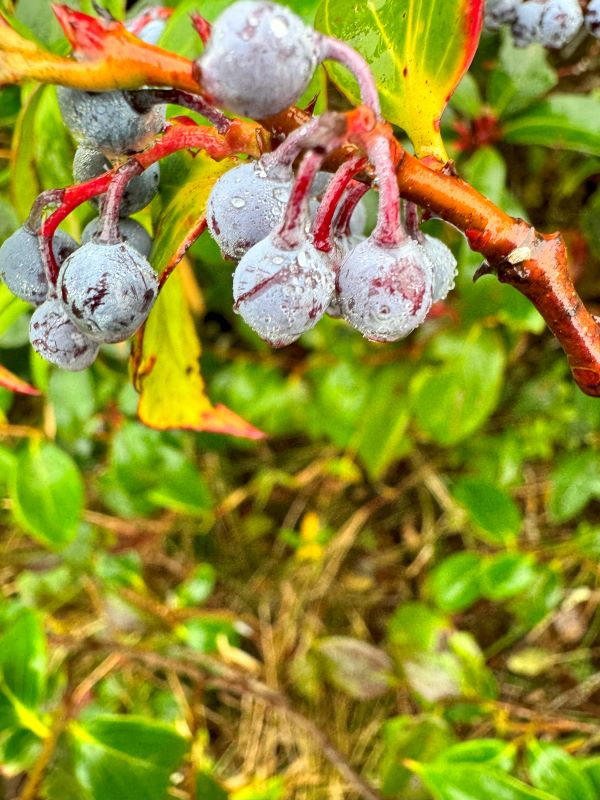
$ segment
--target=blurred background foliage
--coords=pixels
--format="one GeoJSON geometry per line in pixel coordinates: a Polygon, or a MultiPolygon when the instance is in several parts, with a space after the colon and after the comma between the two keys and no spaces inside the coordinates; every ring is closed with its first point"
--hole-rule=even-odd
{"type": "MultiPolygon", "coordinates": [[[[215,435],[153,431],[136,421],[136,396],[129,382],[127,345],[106,346],[93,369],[72,374],[49,369],[27,346],[28,307],[0,287],[0,362],[44,391],[40,399],[0,392],[0,587],[0,798],[60,800],[160,800],[164,797],[243,800],[379,797],[450,800],[593,800],[600,797],[600,586],[600,404],[575,388],[561,351],[535,311],[515,291],[490,277],[471,282],[480,261],[456,231],[433,219],[425,225],[451,245],[461,264],[457,289],[416,334],[396,345],[372,345],[338,320],[326,318],[294,345],[276,352],[259,341],[231,311],[231,269],[204,234],[179,268],[203,346],[202,367],[211,400],[222,402],[270,435],[253,443],[215,435]]],[[[504,209],[530,220],[543,231],[564,230],[579,288],[592,309],[600,300],[600,44],[582,36],[560,59],[535,46],[518,52],[506,37],[486,36],[443,121],[444,140],[461,174],[504,209]]],[[[54,89],[28,85],[0,89],[0,242],[24,219],[38,191],[70,184],[73,144],[60,121],[54,89]]],[[[1,0],[0,5],[53,51],[68,52],[46,0],[1,0]]],[[[188,19],[197,2],[179,2],[162,38],[163,46],[193,57],[200,47],[188,19]]],[[[344,103],[321,69],[307,95],[341,108],[344,103]]],[[[66,225],[75,236],[94,212],[86,205],[66,225]]],[[[289,4],[311,20],[319,2],[302,0],[289,4]]],[[[210,20],[227,2],[206,0],[200,8],[210,20]]],[[[160,198],[137,218],[149,227],[160,208],[160,198]]],[[[104,5],[121,18],[126,13],[122,0],[104,5]]]]}

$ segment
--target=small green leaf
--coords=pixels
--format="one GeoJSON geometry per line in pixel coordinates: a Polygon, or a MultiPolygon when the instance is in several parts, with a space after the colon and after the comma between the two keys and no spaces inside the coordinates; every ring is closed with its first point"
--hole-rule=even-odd
{"type": "Polygon", "coordinates": [[[576,516],[587,504],[592,498],[600,498],[600,462],[596,453],[591,449],[587,449],[568,454],[561,459],[552,473],[552,488],[549,504],[549,511],[553,522],[563,522],[576,516]]]}
{"type": "Polygon", "coordinates": [[[417,373],[411,384],[412,405],[418,422],[423,431],[437,443],[444,446],[454,445],[470,436],[485,423],[498,403],[505,364],[504,350],[498,336],[475,325],[469,333],[456,341],[457,349],[442,367],[426,367],[417,373]]]}
{"type": "MultiPolygon", "coordinates": [[[[0,639],[0,673],[2,677],[1,683],[11,698],[31,710],[36,709],[45,697],[46,688],[47,666],[46,640],[40,618],[36,612],[26,609],[13,621],[0,639]]],[[[0,708],[4,702],[0,701],[0,708]]]]}
{"type": "Polygon", "coordinates": [[[527,590],[536,578],[535,563],[534,556],[517,553],[500,553],[488,559],[484,564],[480,576],[481,593],[486,597],[494,601],[504,600],[527,590]]]}
{"type": "Polygon", "coordinates": [[[547,51],[540,45],[532,45],[525,48],[518,48],[514,46],[511,35],[507,32],[502,38],[498,64],[489,77],[487,100],[496,114],[501,118],[506,118],[530,106],[554,87],[558,81],[557,73],[547,64],[547,51]]]}
{"type": "Polygon", "coordinates": [[[572,94],[555,94],[546,100],[536,104],[530,109],[508,120],[503,127],[503,139],[510,144],[531,145],[540,145],[556,149],[565,149],[596,156],[600,156],[600,99],[592,95],[572,94]]]}
{"type": "Polygon", "coordinates": [[[475,478],[464,478],[458,481],[453,491],[454,496],[467,512],[471,521],[481,534],[483,538],[493,544],[509,544],[515,542],[522,523],[522,517],[519,508],[508,494],[491,483],[475,478]]]}
{"type": "Polygon", "coordinates": [[[413,764],[413,768],[436,800],[564,800],[556,795],[547,793],[531,787],[524,783],[491,767],[479,765],[475,768],[471,765],[455,764],[436,764],[413,764]]]}
{"type": "Polygon", "coordinates": [[[432,597],[437,606],[443,610],[451,613],[461,611],[472,605],[479,598],[479,579],[482,563],[481,557],[477,554],[472,552],[464,552],[452,555],[438,564],[431,574],[429,580],[430,589],[432,597]]]}
{"type": "Polygon", "coordinates": [[[75,770],[82,787],[97,800],[164,800],[171,774],[180,763],[189,744],[168,725],[142,717],[111,715],[98,715],[84,724],[73,724],[70,729],[75,747],[75,770]]]}
{"type": "Polygon", "coordinates": [[[404,793],[411,778],[411,771],[402,763],[407,759],[425,762],[432,761],[453,742],[453,735],[444,719],[431,715],[414,717],[402,716],[391,719],[384,723],[383,733],[384,753],[380,765],[381,787],[384,796],[404,797],[404,793]]]}
{"type": "Polygon", "coordinates": [[[363,700],[373,699],[386,693],[392,685],[392,662],[385,652],[365,642],[350,637],[332,636],[320,640],[313,647],[313,652],[318,658],[326,677],[332,684],[352,697],[363,700]]]}
{"type": "Polygon", "coordinates": [[[436,759],[436,763],[459,763],[492,766],[508,773],[513,769],[517,751],[514,744],[499,739],[479,738],[471,741],[460,742],[443,751],[440,756],[436,759]]]}
{"type": "Polygon", "coordinates": [[[68,454],[50,442],[33,442],[18,455],[11,487],[11,494],[16,518],[35,539],[52,549],[59,550],[74,539],[77,534],[83,508],[84,496],[83,482],[76,464],[68,454]]]}
{"type": "Polygon", "coordinates": [[[202,604],[212,593],[215,585],[216,577],[216,573],[214,567],[210,564],[205,563],[197,565],[193,572],[177,589],[177,598],[181,606],[197,606],[202,604]]]}
{"type": "Polygon", "coordinates": [[[583,770],[583,765],[558,746],[544,742],[533,740],[528,746],[529,773],[532,783],[538,788],[555,793],[558,797],[570,800],[597,800],[598,796],[590,779],[583,770]]]}

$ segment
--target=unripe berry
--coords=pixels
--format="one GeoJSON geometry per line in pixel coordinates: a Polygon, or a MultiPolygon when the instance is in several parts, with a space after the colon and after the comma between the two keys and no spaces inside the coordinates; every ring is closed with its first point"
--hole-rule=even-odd
{"type": "Polygon", "coordinates": [[[29,337],[33,348],[45,360],[63,369],[74,371],[83,370],[93,363],[98,353],[98,344],[87,337],[77,328],[67,316],[61,302],[55,298],[46,301],[36,309],[31,318],[29,329],[29,337]]]}
{"type": "MultiPolygon", "coordinates": [[[[38,305],[45,301],[48,293],[48,283],[40,251],[38,237],[25,227],[20,227],[0,246],[0,276],[13,294],[27,302],[38,305]]],[[[78,246],[74,239],[62,231],[57,229],[53,238],[53,253],[59,266],[78,246]]]]}
{"type": "Polygon", "coordinates": [[[287,8],[264,0],[238,0],[223,12],[214,23],[206,49],[196,63],[200,74],[199,79],[207,95],[216,105],[241,115],[259,119],[275,114],[296,102],[305,90],[318,63],[319,51],[319,37],[313,30],[306,26],[300,18],[287,8]]]}
{"type": "Polygon", "coordinates": [[[514,45],[519,48],[525,47],[539,40],[540,34],[540,26],[542,13],[544,6],[536,0],[529,0],[521,4],[517,10],[516,18],[511,27],[514,45]]]}
{"type": "Polygon", "coordinates": [[[60,271],[57,284],[58,295],[62,299],[66,313],[75,325],[90,338],[102,342],[117,342],[126,340],[138,329],[145,320],[157,296],[158,282],[156,274],[146,259],[129,245],[122,243],[110,245],[91,241],[82,246],[66,260],[60,271]]]}
{"type": "MultiPolygon", "coordinates": [[[[154,163],[142,173],[132,178],[127,184],[121,200],[120,212],[121,216],[128,216],[146,207],[156,195],[160,179],[160,168],[158,163],[154,163]]],[[[112,164],[99,149],[85,145],[80,145],[76,150],[73,162],[73,175],[76,182],[81,183],[88,181],[104,173],[112,168],[112,164]]],[[[100,198],[94,197],[89,200],[93,205],[98,206],[100,198]]]]}
{"type": "MultiPolygon", "coordinates": [[[[118,224],[120,235],[123,241],[132,247],[139,253],[147,258],[152,248],[152,239],[144,227],[134,219],[126,218],[120,218],[118,224]]],[[[98,231],[100,224],[100,219],[97,217],[87,224],[82,233],[81,241],[82,245],[88,243],[98,231]]]]}
{"type": "Polygon", "coordinates": [[[382,246],[369,237],[354,248],[341,266],[337,283],[337,296],[344,318],[367,338],[374,341],[389,342],[404,338],[423,322],[432,304],[433,268],[422,247],[415,240],[408,240],[396,246],[382,246]]]}
{"type": "Polygon", "coordinates": [[[547,0],[542,12],[540,23],[540,43],[549,48],[558,49],[564,46],[573,39],[583,24],[583,15],[578,0],[547,0]]]}
{"type": "Polygon", "coordinates": [[[276,225],[282,220],[291,189],[291,178],[281,180],[271,177],[266,172],[261,161],[244,163],[228,171],[215,183],[208,200],[206,212],[207,226],[225,258],[238,260],[253,246],[266,238],[276,225]]]}
{"type": "Polygon", "coordinates": [[[325,312],[332,298],[334,289],[334,273],[326,255],[314,249],[307,241],[295,250],[281,249],[270,235],[247,252],[235,270],[233,281],[234,308],[260,337],[275,347],[281,347],[292,343],[303,333],[313,327],[325,312]]]}
{"type": "Polygon", "coordinates": [[[427,256],[433,267],[433,277],[432,300],[434,303],[445,299],[449,292],[454,288],[457,271],[457,262],[452,252],[443,242],[436,238],[429,235],[425,235],[422,246],[427,256]]]}
{"type": "Polygon", "coordinates": [[[57,94],[59,105],[64,121],[76,140],[98,148],[108,154],[126,154],[140,151],[164,127],[165,121],[164,107],[157,106],[145,114],[138,113],[127,102],[122,92],[114,91],[97,93],[82,91],[65,87],[58,87],[57,94]]]}

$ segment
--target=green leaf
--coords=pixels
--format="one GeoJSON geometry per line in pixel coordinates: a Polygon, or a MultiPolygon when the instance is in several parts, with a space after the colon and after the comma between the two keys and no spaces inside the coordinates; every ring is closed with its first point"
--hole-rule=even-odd
{"type": "Polygon", "coordinates": [[[480,596],[479,579],[483,559],[478,554],[471,552],[464,552],[455,554],[447,558],[437,565],[430,575],[429,582],[432,597],[437,606],[443,610],[451,613],[461,611],[472,605],[480,596]]]}
{"type": "Polygon", "coordinates": [[[393,614],[388,623],[388,640],[400,653],[404,658],[418,652],[425,652],[437,649],[441,638],[449,632],[449,625],[446,617],[419,602],[407,602],[399,606],[393,614]]]}
{"type": "Polygon", "coordinates": [[[534,557],[528,554],[512,553],[499,553],[484,562],[480,577],[480,586],[482,595],[494,601],[504,600],[526,591],[536,579],[535,562],[534,557]]]}
{"type": "Polygon", "coordinates": [[[13,206],[20,221],[24,220],[28,216],[34,201],[42,188],[40,184],[35,162],[35,119],[38,107],[46,87],[38,86],[29,96],[19,114],[14,131],[13,142],[13,151],[17,154],[11,174],[10,193],[13,206]]]}
{"type": "Polygon", "coordinates": [[[421,762],[432,761],[453,742],[453,736],[446,722],[441,718],[431,715],[414,717],[402,716],[391,719],[384,723],[383,734],[384,751],[380,765],[381,787],[384,797],[389,795],[403,797],[411,776],[411,771],[402,763],[407,759],[417,760],[421,762]]]}
{"type": "Polygon", "coordinates": [[[497,335],[475,325],[466,336],[456,340],[456,350],[442,367],[426,367],[417,373],[411,384],[412,405],[419,425],[436,443],[445,446],[453,445],[467,438],[483,425],[498,403],[504,370],[505,358],[503,347],[497,335]]]}
{"type": "Polygon", "coordinates": [[[522,782],[491,767],[479,765],[475,768],[471,765],[453,764],[436,764],[427,765],[413,764],[413,768],[436,800],[485,800],[537,800],[563,800],[556,795],[547,793],[531,787],[522,782]]]}
{"type": "Polygon", "coordinates": [[[338,636],[332,636],[319,640],[313,647],[313,654],[317,656],[326,678],[335,686],[352,697],[363,700],[373,699],[388,692],[392,684],[392,662],[385,652],[367,643],[350,637],[338,636]]]}
{"type": "Polygon", "coordinates": [[[214,568],[211,564],[203,563],[196,566],[193,572],[177,589],[177,597],[181,606],[200,606],[213,592],[216,580],[216,573],[214,568]]]}
{"type": "Polygon", "coordinates": [[[45,697],[46,687],[47,665],[46,639],[39,615],[33,611],[26,609],[20,613],[0,639],[0,670],[3,685],[10,697],[29,709],[36,709],[45,697]]]}
{"type": "MultiPolygon", "coordinates": [[[[450,96],[468,68],[476,49],[481,27],[483,4],[480,0],[431,0],[417,3],[410,0],[362,0],[351,5],[345,0],[322,0],[315,23],[319,30],[347,42],[363,56],[370,66],[377,83],[384,117],[403,128],[411,139],[419,157],[432,155],[445,162],[447,158],[439,132],[439,121],[450,96]]],[[[359,102],[358,86],[346,69],[337,64],[327,64],[334,81],[355,105],[359,102]]]]}
{"type": "Polygon", "coordinates": [[[436,763],[460,763],[492,766],[503,771],[509,772],[513,769],[517,751],[515,744],[498,739],[486,738],[479,738],[471,741],[460,742],[443,751],[439,757],[435,759],[436,763]]]}
{"type": "Polygon", "coordinates": [[[532,783],[538,788],[554,793],[559,797],[571,800],[597,800],[598,796],[590,779],[585,773],[581,764],[561,748],[555,745],[533,740],[528,746],[529,773],[532,783]]]}
{"type": "Polygon", "coordinates": [[[70,730],[75,746],[75,770],[82,787],[97,800],[164,800],[171,774],[180,763],[188,747],[188,742],[169,726],[143,717],[111,715],[97,715],[90,721],[83,724],[73,724],[70,730]]]}
{"type": "Polygon", "coordinates": [[[368,382],[367,394],[360,414],[356,422],[355,432],[350,441],[349,450],[355,449],[369,476],[373,481],[381,478],[394,461],[406,455],[411,450],[411,440],[407,432],[410,416],[405,387],[407,378],[406,371],[397,367],[377,368],[368,382]]]}
{"type": "Polygon", "coordinates": [[[476,478],[462,478],[457,483],[452,493],[456,499],[466,510],[472,523],[481,534],[483,538],[493,544],[509,544],[515,542],[522,524],[522,516],[518,507],[507,492],[503,491],[493,484],[476,478]]]}
{"type": "Polygon", "coordinates": [[[502,37],[502,42],[498,56],[498,64],[489,76],[487,100],[498,117],[505,118],[531,106],[537,99],[543,96],[557,84],[558,78],[555,71],[547,64],[547,51],[540,45],[532,45],[525,48],[518,48],[514,46],[511,35],[507,32],[502,37]]]}
{"type": "Polygon", "coordinates": [[[565,149],[597,156],[600,155],[600,98],[590,95],[572,94],[555,94],[526,111],[510,119],[503,127],[503,138],[507,143],[525,145],[540,145],[556,149],[565,149]]]}
{"type": "Polygon", "coordinates": [[[551,475],[552,485],[548,509],[553,522],[563,522],[572,518],[582,511],[589,501],[594,498],[600,498],[600,462],[597,454],[591,448],[563,456],[551,475]]]}
{"type": "Polygon", "coordinates": [[[83,482],[76,464],[69,455],[52,443],[46,442],[33,442],[18,455],[10,490],[14,513],[18,521],[36,540],[52,549],[59,550],[74,539],[77,534],[83,508],[84,498],[83,482]]]}

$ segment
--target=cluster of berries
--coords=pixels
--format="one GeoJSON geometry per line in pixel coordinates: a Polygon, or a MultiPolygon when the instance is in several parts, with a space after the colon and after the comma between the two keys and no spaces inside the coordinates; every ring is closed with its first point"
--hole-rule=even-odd
{"type": "MultiPolygon", "coordinates": [[[[57,230],[52,239],[52,251],[59,270],[57,280],[53,281],[43,256],[42,241],[28,221],[0,246],[0,275],[13,294],[37,307],[30,320],[29,335],[32,346],[44,359],[64,369],[81,371],[95,361],[100,344],[124,341],[132,335],[145,320],[158,294],[158,278],[147,260],[151,247],[151,238],[142,225],[127,216],[147,206],[158,190],[159,166],[154,166],[130,180],[120,197],[115,220],[102,217],[104,204],[101,200],[101,215],[90,222],[83,231],[80,245],[64,231],[57,230]]],[[[92,93],[62,87],[58,89],[59,104],[65,123],[79,143],[74,159],[73,174],[77,182],[87,181],[107,171],[125,155],[140,150],[164,125],[164,109],[154,109],[142,115],[131,107],[121,92],[92,93]]],[[[147,22],[136,35],[155,38],[158,20],[146,14],[147,22]]]]}
{"type": "MultiPolygon", "coordinates": [[[[259,336],[275,347],[285,346],[313,327],[325,313],[342,317],[368,339],[388,342],[403,338],[423,322],[433,302],[443,299],[454,284],[457,264],[450,250],[439,240],[420,234],[416,209],[408,209],[407,231],[401,222],[398,192],[388,141],[383,136],[372,140],[367,157],[374,168],[379,190],[378,222],[369,237],[364,236],[364,217],[360,201],[368,186],[354,178],[367,164],[367,160],[343,165],[334,176],[319,170],[326,154],[337,144],[334,115],[323,114],[295,131],[273,152],[254,162],[244,162],[227,173],[214,185],[207,206],[207,224],[224,257],[238,261],[233,278],[234,309],[259,336]],[[293,166],[303,151],[304,157],[295,172],[293,166]]],[[[211,100],[218,106],[256,118],[275,114],[299,100],[318,62],[331,57],[345,64],[357,77],[363,100],[379,116],[377,93],[366,64],[353,50],[312,30],[288,9],[268,2],[240,0],[223,13],[214,24],[205,51],[196,64],[198,77],[211,100]]]]}
{"type": "Polygon", "coordinates": [[[579,0],[486,0],[485,25],[488,30],[495,31],[504,25],[510,26],[514,43],[518,47],[522,48],[537,42],[547,48],[560,49],[574,39],[584,25],[595,37],[600,37],[600,0],[590,0],[584,13],[579,0]]]}

